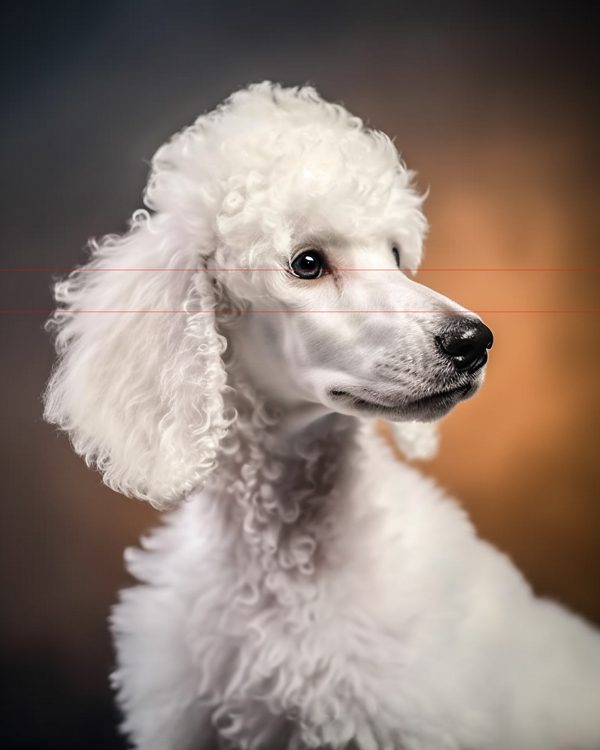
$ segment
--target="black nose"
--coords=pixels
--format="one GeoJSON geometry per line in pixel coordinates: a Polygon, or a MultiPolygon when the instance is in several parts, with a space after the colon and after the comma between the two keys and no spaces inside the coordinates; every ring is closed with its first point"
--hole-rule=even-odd
{"type": "Polygon", "coordinates": [[[443,329],[441,333],[435,339],[438,346],[443,353],[452,360],[454,366],[457,371],[473,373],[485,365],[487,361],[487,351],[493,345],[493,335],[490,329],[480,320],[462,317],[453,321],[443,329]]]}

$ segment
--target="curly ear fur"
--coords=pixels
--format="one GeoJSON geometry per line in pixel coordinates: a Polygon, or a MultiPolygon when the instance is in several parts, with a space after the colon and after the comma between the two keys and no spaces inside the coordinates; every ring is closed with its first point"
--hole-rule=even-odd
{"type": "Polygon", "coordinates": [[[437,453],[439,442],[439,437],[437,423],[404,422],[400,423],[396,423],[390,422],[391,433],[399,449],[405,456],[408,460],[419,459],[423,460],[433,458],[437,453]]]}
{"type": "Polygon", "coordinates": [[[231,421],[224,414],[223,394],[226,387],[226,375],[221,356],[227,343],[215,328],[215,296],[208,272],[193,270],[202,255],[178,229],[168,225],[168,218],[139,212],[135,215],[130,232],[122,237],[110,236],[92,246],[92,261],[55,286],[56,299],[62,306],[48,324],[56,333],[56,345],[60,358],[45,394],[45,417],[69,433],[75,450],[102,472],[105,483],[116,490],[148,500],[154,507],[167,508],[204,484],[215,463],[218,447],[231,421]]]}

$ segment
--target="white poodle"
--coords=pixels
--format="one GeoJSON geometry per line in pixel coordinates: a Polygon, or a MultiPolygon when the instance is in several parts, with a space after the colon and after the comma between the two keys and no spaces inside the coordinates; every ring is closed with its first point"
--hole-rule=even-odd
{"type": "Polygon", "coordinates": [[[108,486],[164,509],[182,504],[139,549],[127,551],[127,564],[141,584],[124,592],[112,618],[118,661],[114,677],[126,730],[140,750],[352,748],[364,750],[599,750],[600,746],[600,637],[588,624],[551,602],[537,599],[509,559],[478,538],[465,514],[428,479],[395,458],[376,430],[376,417],[394,422],[405,453],[422,454],[435,446],[431,424],[480,388],[492,334],[477,316],[410,278],[419,263],[425,223],[410,177],[388,136],[368,129],[342,107],[324,102],[312,88],[287,89],[265,83],[241,91],[163,146],[156,155],[144,202],[154,213],[136,212],[130,233],[94,244],[92,262],[56,286],[59,309],[52,321],[61,358],[47,390],[46,417],[70,433],[75,449],[102,472],[108,486]]]}

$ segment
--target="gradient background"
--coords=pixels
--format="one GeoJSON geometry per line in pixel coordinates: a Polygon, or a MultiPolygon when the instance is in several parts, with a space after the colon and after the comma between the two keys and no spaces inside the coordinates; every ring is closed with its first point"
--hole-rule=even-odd
{"type": "MultiPolygon", "coordinates": [[[[600,623],[600,467],[596,436],[600,405],[599,373],[600,315],[530,311],[600,310],[600,272],[578,270],[600,267],[600,172],[597,31],[594,19],[571,2],[559,12],[543,4],[408,2],[285,2],[273,0],[140,0],[25,3],[6,10],[1,30],[1,72],[2,266],[6,268],[67,268],[83,261],[87,238],[124,230],[128,216],[138,206],[151,155],[164,139],[242,85],[267,78],[289,84],[314,83],[325,97],[339,101],[394,137],[408,164],[419,172],[419,187],[432,189],[425,208],[431,223],[425,269],[568,269],[561,271],[423,271],[418,278],[470,308],[489,312],[482,315],[496,335],[487,382],[481,394],[444,420],[441,455],[425,468],[462,500],[482,535],[510,554],[537,589],[600,623]]],[[[1,747],[22,750],[120,749],[107,681],[112,656],[104,620],[119,588],[126,584],[121,551],[157,522],[153,509],[111,493],[41,418],[40,396],[54,357],[43,328],[44,314],[1,314],[3,405],[1,413],[0,585],[1,747]]],[[[50,310],[51,271],[2,271],[1,307],[5,310],[50,310]]]]}

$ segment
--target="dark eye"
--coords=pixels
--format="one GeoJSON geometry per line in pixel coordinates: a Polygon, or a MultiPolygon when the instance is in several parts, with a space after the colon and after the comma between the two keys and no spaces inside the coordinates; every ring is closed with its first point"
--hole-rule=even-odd
{"type": "Polygon", "coordinates": [[[392,253],[395,259],[396,264],[399,269],[400,267],[400,253],[397,247],[393,246],[395,247],[392,247],[392,253]]]}
{"type": "Polygon", "coordinates": [[[290,267],[294,275],[302,279],[315,279],[320,277],[328,269],[324,257],[319,251],[313,250],[309,250],[299,254],[292,262],[290,267]]]}

